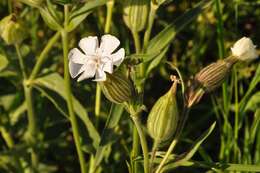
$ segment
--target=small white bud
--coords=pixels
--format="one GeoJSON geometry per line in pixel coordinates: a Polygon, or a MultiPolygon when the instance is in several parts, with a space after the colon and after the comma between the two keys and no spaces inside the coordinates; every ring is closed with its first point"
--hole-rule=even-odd
{"type": "Polygon", "coordinates": [[[251,39],[246,37],[242,37],[244,38],[239,39],[234,45],[231,49],[233,56],[237,56],[235,57],[243,61],[256,59],[258,56],[256,49],[256,47],[253,43],[251,39]]]}

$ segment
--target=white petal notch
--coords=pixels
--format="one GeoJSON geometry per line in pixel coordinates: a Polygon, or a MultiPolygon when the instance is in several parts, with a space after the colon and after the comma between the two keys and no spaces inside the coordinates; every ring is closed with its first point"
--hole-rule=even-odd
{"type": "Polygon", "coordinates": [[[120,41],[114,36],[107,34],[102,36],[100,46],[98,43],[98,38],[95,36],[91,36],[80,39],[79,46],[80,49],[76,48],[71,49],[68,56],[69,60],[69,71],[72,78],[79,77],[77,81],[79,82],[86,79],[95,77],[94,81],[106,81],[106,73],[113,74],[113,66],[119,66],[123,61],[125,57],[125,51],[122,47],[116,53],[115,50],[120,46],[120,41]]]}
{"type": "Polygon", "coordinates": [[[239,60],[244,61],[256,59],[258,56],[256,49],[256,47],[253,43],[251,39],[246,37],[243,37],[236,42],[231,49],[232,53],[232,55],[239,59],[239,60]]]}

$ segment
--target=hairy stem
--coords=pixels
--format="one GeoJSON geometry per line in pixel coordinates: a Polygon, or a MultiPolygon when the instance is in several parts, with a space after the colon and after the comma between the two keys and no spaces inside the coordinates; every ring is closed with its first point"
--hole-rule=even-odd
{"type": "Polygon", "coordinates": [[[72,97],[71,87],[70,84],[70,80],[68,64],[68,34],[66,28],[67,30],[68,22],[68,16],[69,12],[68,5],[65,5],[64,8],[64,14],[65,18],[64,25],[64,29],[62,32],[62,44],[63,48],[64,64],[64,74],[65,84],[66,98],[67,106],[69,111],[69,115],[72,128],[72,131],[75,143],[78,156],[80,164],[81,172],[82,173],[87,173],[86,164],[83,152],[81,149],[80,138],[79,133],[78,124],[76,116],[74,112],[72,97]]]}
{"type": "Polygon", "coordinates": [[[130,117],[132,118],[132,119],[134,123],[138,133],[140,140],[143,153],[144,161],[144,171],[145,173],[149,173],[149,161],[148,148],[146,139],[139,119],[135,115],[130,117]]]}
{"type": "MultiPolygon", "coordinates": [[[[114,3],[114,0],[111,0],[107,2],[107,7],[106,20],[104,32],[107,33],[111,32],[110,31],[112,18],[114,3]]],[[[100,115],[101,101],[101,90],[100,85],[97,84],[96,86],[96,90],[95,107],[95,116],[98,117],[100,115]]],[[[98,118],[97,117],[97,122],[98,122],[98,118]]],[[[96,124],[98,125],[98,123],[96,124]]]]}
{"type": "MultiPolygon", "coordinates": [[[[15,46],[18,57],[19,63],[22,73],[24,82],[23,83],[23,84],[25,99],[27,107],[28,126],[27,137],[26,135],[29,144],[33,146],[35,145],[36,141],[37,130],[37,122],[36,117],[34,111],[32,95],[32,87],[28,85],[27,84],[27,74],[26,74],[24,62],[18,44],[15,45],[15,46]]],[[[34,147],[33,147],[31,153],[31,158],[32,168],[34,172],[37,170],[38,166],[38,158],[37,153],[34,147]]]]}

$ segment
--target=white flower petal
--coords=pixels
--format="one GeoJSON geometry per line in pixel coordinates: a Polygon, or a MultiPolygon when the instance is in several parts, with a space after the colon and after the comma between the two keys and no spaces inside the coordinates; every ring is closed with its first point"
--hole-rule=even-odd
{"type": "Polygon", "coordinates": [[[105,81],[106,79],[106,75],[104,71],[102,69],[98,68],[96,72],[95,79],[92,81],[105,81]]]}
{"type": "Polygon", "coordinates": [[[70,59],[69,64],[69,71],[72,78],[74,78],[80,74],[81,73],[80,70],[83,65],[81,64],[79,64],[73,63],[70,59]]]}
{"type": "Polygon", "coordinates": [[[113,65],[119,66],[122,62],[124,60],[125,54],[125,50],[122,48],[115,53],[111,55],[111,57],[113,61],[113,65]]]}
{"type": "Polygon", "coordinates": [[[114,36],[107,34],[108,35],[103,35],[101,39],[100,49],[102,50],[104,54],[109,55],[120,45],[120,41],[114,36]]]}
{"type": "Polygon", "coordinates": [[[96,50],[98,46],[98,39],[95,35],[94,37],[92,36],[88,36],[90,37],[86,37],[80,40],[79,45],[79,47],[83,50],[85,54],[95,54],[96,50]]]}
{"type": "Polygon", "coordinates": [[[74,48],[69,52],[68,56],[69,60],[73,62],[74,63],[80,64],[84,64],[84,62],[86,59],[86,55],[83,54],[79,49],[75,48],[74,48]]]}
{"type": "Polygon", "coordinates": [[[82,75],[81,74],[77,81],[79,82],[85,79],[94,77],[96,72],[96,65],[92,63],[88,63],[90,64],[86,64],[81,67],[80,71],[83,72],[82,75]]]}
{"type": "Polygon", "coordinates": [[[251,39],[246,37],[242,37],[244,38],[239,39],[234,45],[231,49],[232,53],[232,55],[237,57],[238,59],[243,61],[247,60],[251,60],[257,58],[258,56],[258,55],[255,48],[257,47],[253,44],[253,43],[251,39]]]}
{"type": "Polygon", "coordinates": [[[112,62],[109,62],[105,63],[102,69],[102,70],[111,74],[113,73],[113,63],[112,62]]]}

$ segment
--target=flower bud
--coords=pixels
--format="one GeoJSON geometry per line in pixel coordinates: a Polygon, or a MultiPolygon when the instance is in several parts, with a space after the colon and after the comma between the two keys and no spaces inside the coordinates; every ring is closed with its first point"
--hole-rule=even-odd
{"type": "Polygon", "coordinates": [[[134,94],[134,88],[132,82],[125,76],[121,73],[120,72],[116,72],[112,74],[109,74],[108,72],[106,81],[102,82],[99,82],[100,85],[103,93],[106,97],[109,100],[114,103],[120,104],[131,100],[134,94]]]}
{"type": "Polygon", "coordinates": [[[243,61],[256,59],[258,56],[258,55],[255,48],[257,47],[253,44],[253,43],[251,39],[246,37],[243,37],[235,43],[233,47],[231,49],[233,56],[234,56],[240,60],[243,61]]]}
{"type": "Polygon", "coordinates": [[[209,92],[215,89],[222,84],[225,79],[230,72],[232,66],[236,61],[235,59],[231,57],[224,60],[221,60],[217,62],[211,64],[202,69],[201,71],[196,74],[195,78],[195,82],[196,82],[207,92],[209,92]]]}
{"type": "Polygon", "coordinates": [[[14,14],[10,14],[12,15],[7,16],[0,21],[0,34],[3,39],[8,45],[13,44],[18,44],[22,42],[25,39],[26,35],[26,31],[24,26],[22,22],[21,21],[17,21],[16,17],[14,14]]]}
{"type": "Polygon", "coordinates": [[[205,67],[195,75],[195,79],[192,82],[188,89],[188,92],[186,93],[186,97],[187,103],[186,101],[186,106],[190,107],[195,104],[199,102],[205,92],[210,92],[220,86],[223,82],[230,72],[232,67],[232,66],[239,60],[235,57],[232,56],[225,59],[211,64],[205,67]]]}
{"type": "Polygon", "coordinates": [[[143,30],[145,28],[148,14],[149,6],[149,4],[147,0],[129,0],[125,2],[124,13],[123,19],[126,24],[131,31],[136,32],[143,30]]]}
{"type": "Polygon", "coordinates": [[[165,141],[169,139],[175,132],[177,127],[179,116],[178,110],[178,106],[176,100],[176,98],[177,80],[175,80],[172,85],[169,91],[164,95],[157,100],[149,114],[147,122],[147,125],[148,131],[150,135],[155,141],[160,143],[165,141]]]}

